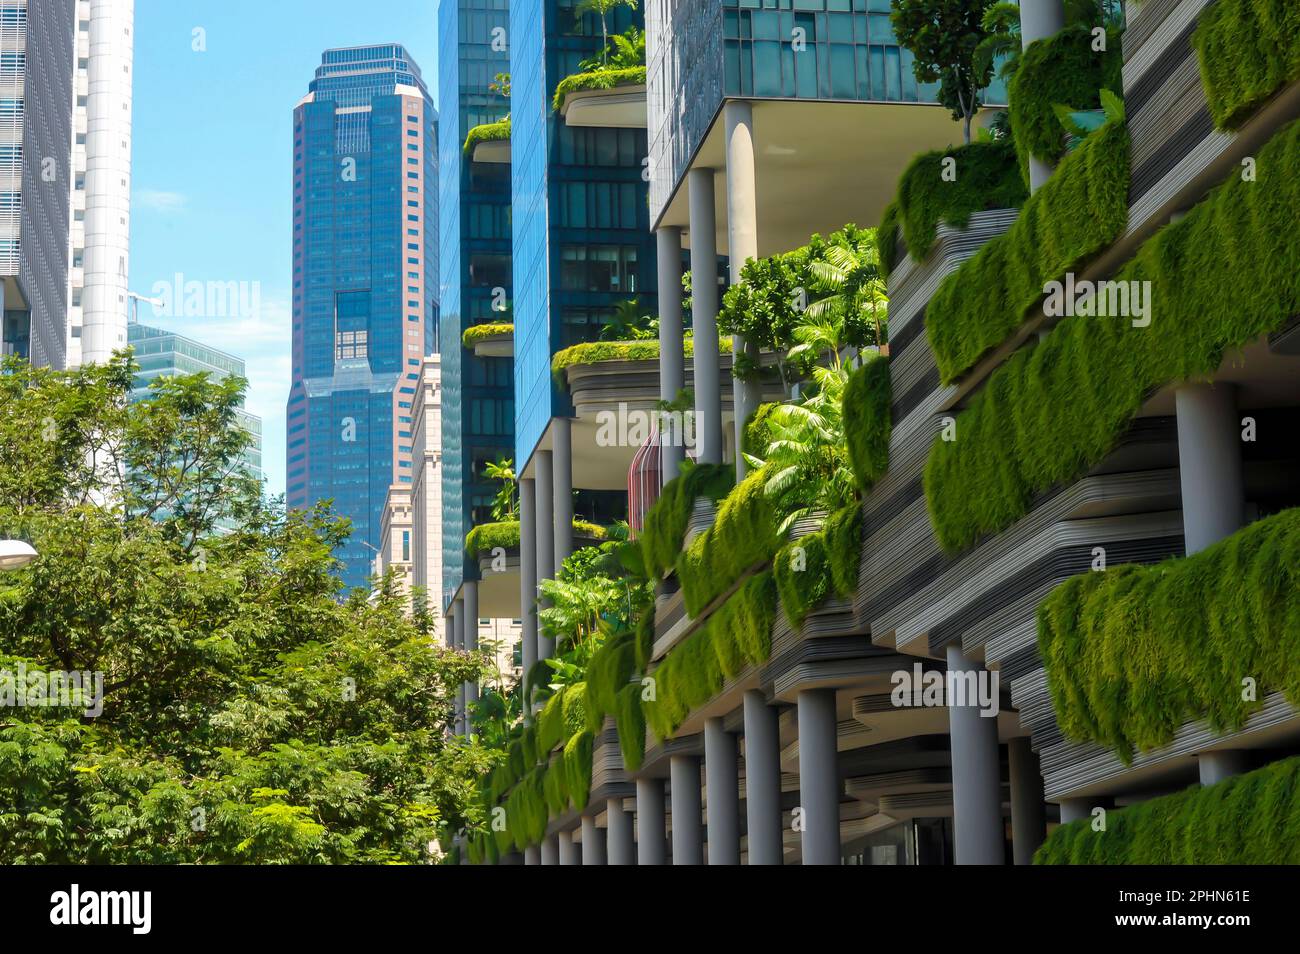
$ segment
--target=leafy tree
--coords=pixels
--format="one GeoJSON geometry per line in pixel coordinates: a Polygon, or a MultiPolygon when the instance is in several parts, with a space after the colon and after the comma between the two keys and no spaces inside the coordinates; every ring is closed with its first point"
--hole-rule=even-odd
{"type": "Polygon", "coordinates": [[[599,17],[602,34],[601,61],[603,65],[608,65],[608,56],[609,38],[607,24],[608,15],[621,6],[626,6],[633,10],[637,8],[636,0],[579,0],[574,9],[575,15],[579,20],[586,14],[593,13],[599,17]]]}
{"type": "Polygon", "coordinates": [[[644,314],[640,307],[639,299],[634,298],[621,301],[615,306],[614,313],[602,328],[600,336],[602,340],[613,340],[618,341],[651,339],[658,336],[658,319],[644,314]]]}
{"type": "Polygon", "coordinates": [[[494,81],[489,84],[489,90],[496,93],[504,98],[509,99],[511,95],[511,77],[509,72],[499,72],[495,74],[494,81]]]}
{"type": "Polygon", "coordinates": [[[494,521],[518,520],[518,482],[512,459],[503,458],[495,462],[486,462],[483,473],[487,479],[497,481],[501,484],[493,501],[491,512],[494,521]]]}
{"type": "Polygon", "coordinates": [[[0,370],[0,536],[27,539],[41,553],[37,562],[0,580],[0,684],[22,664],[30,671],[93,673],[102,678],[102,710],[97,716],[84,707],[6,708],[0,716],[0,863],[383,863],[432,861],[431,843],[465,826],[481,825],[473,783],[493,766],[495,754],[447,735],[456,687],[485,670],[482,658],[441,648],[407,616],[395,575],[378,581],[373,593],[342,594],[334,554],[350,527],[322,506],[297,514],[265,500],[238,464],[249,437],[231,424],[244,383],[186,375],[159,382],[149,400],[130,404],[131,362],[122,356],[107,365],[57,373],[8,358],[0,370]]]}
{"type": "Polygon", "coordinates": [[[880,270],[874,229],[859,229],[850,223],[824,241],[811,245],[808,266],[818,298],[808,304],[807,315],[815,319],[837,311],[843,318],[843,336],[847,343],[861,347],[867,344],[881,346],[886,342],[885,321],[887,313],[886,285],[880,270]]]}
{"type": "MultiPolygon", "coordinates": [[[[993,66],[996,59],[1004,60],[997,74],[1008,82],[1018,69],[1022,48],[1019,4],[1011,2],[996,2],[984,13],[982,25],[988,35],[977,45],[974,62],[977,74],[993,66]]],[[[1123,3],[1118,0],[1064,0],[1064,24],[1068,26],[1079,24],[1090,27],[1103,25],[1109,30],[1123,29],[1124,19],[1123,3]]]]}
{"type": "Polygon", "coordinates": [[[579,69],[583,72],[592,72],[602,69],[627,69],[646,65],[645,33],[633,25],[621,34],[616,34],[609,38],[609,48],[603,49],[598,54],[579,63],[579,69]]]}
{"type": "Polygon", "coordinates": [[[963,122],[964,142],[971,142],[971,123],[980,106],[979,93],[992,80],[993,64],[976,55],[980,46],[990,35],[984,24],[984,15],[995,0],[895,0],[890,19],[900,44],[914,54],[914,76],[922,83],[940,82],[939,100],[951,112],[954,119],[963,122]]]}

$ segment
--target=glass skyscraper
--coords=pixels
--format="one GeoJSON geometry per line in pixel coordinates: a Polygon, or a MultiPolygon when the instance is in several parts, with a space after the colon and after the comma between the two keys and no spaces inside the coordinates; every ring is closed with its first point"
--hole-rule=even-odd
{"type": "Polygon", "coordinates": [[[348,586],[364,585],[380,540],[382,512],[388,485],[412,483],[412,408],[419,386],[421,358],[435,348],[437,316],[436,112],[417,66],[402,45],[387,44],[326,50],[308,93],[294,111],[293,140],[294,165],[292,383],[287,409],[287,504],[302,509],[320,500],[333,500],[335,511],[351,520],[354,534],[339,554],[348,586]]]}
{"type": "MultiPolygon", "coordinates": [[[[168,375],[206,373],[214,382],[230,377],[246,377],[244,360],[174,332],[132,322],[127,329],[128,344],[132,347],[138,368],[133,379],[131,398],[135,402],[150,396],[154,379],[168,375]]],[[[251,436],[252,440],[244,455],[244,462],[249,473],[261,481],[264,475],[262,463],[262,419],[242,409],[236,415],[239,426],[251,436]]]]}
{"type": "MultiPolygon", "coordinates": [[[[574,0],[516,0],[511,8],[512,118],[512,167],[514,210],[516,461],[520,469],[527,463],[552,418],[573,413],[567,394],[556,386],[551,373],[551,356],[558,350],[596,337],[619,301],[638,298],[646,314],[656,313],[655,244],[650,228],[645,173],[647,142],[644,128],[570,127],[552,110],[552,98],[559,80],[579,70],[579,63],[600,52],[601,26],[595,14],[576,17],[574,0]]],[[[621,7],[607,14],[610,34],[643,25],[642,11],[621,7]]]]}
{"type": "Polygon", "coordinates": [[[478,569],[464,559],[464,536],[474,524],[488,522],[496,487],[483,476],[485,463],[513,454],[515,411],[511,357],[480,357],[462,347],[462,334],[467,327],[490,321],[509,321],[508,303],[512,296],[511,253],[511,165],[503,162],[473,162],[461,149],[471,127],[501,120],[510,113],[511,101],[490,87],[497,74],[511,71],[508,0],[442,0],[439,7],[441,125],[439,129],[441,238],[440,263],[443,471],[443,598],[450,601],[468,572],[475,575],[478,569]]]}

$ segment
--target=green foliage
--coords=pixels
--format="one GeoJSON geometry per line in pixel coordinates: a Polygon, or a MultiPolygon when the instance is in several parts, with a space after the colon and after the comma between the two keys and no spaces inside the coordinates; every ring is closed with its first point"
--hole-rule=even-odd
{"type": "Polygon", "coordinates": [[[1300,587],[1300,509],[1290,509],[1254,523],[1200,553],[1150,566],[1123,566],[1076,576],[1055,589],[1038,609],[1038,640],[1058,720],[1067,737],[1107,745],[1128,761],[1134,747],[1145,751],[1168,744],[1183,723],[1205,717],[1216,732],[1237,731],[1269,692],[1282,691],[1293,704],[1300,704],[1300,603],[1294,598],[1300,587]],[[1259,701],[1243,701],[1242,677],[1255,678],[1259,701]]]}
{"type": "Polygon", "coordinates": [[[851,598],[857,589],[861,536],[861,506],[854,503],[829,516],[822,529],[786,544],[773,558],[773,572],[782,608],[793,627],[801,627],[809,612],[832,594],[845,599],[851,598]]]}
{"type": "Polygon", "coordinates": [[[693,632],[670,652],[661,665],[653,671],[654,699],[642,703],[645,721],[661,741],[670,738],[693,710],[707,702],[720,691],[726,679],[735,677],[747,666],[761,665],[770,657],[772,628],[775,616],[777,595],[772,573],[766,570],[750,578],[693,632]]]}
{"type": "Polygon", "coordinates": [[[619,690],[616,700],[615,716],[620,749],[622,754],[625,768],[630,772],[638,771],[644,760],[646,736],[646,724],[641,699],[643,689],[639,683],[632,683],[619,690]]]}
{"type": "Polygon", "coordinates": [[[984,15],[994,0],[894,0],[890,19],[900,45],[914,54],[913,71],[919,83],[941,82],[939,99],[950,111],[955,120],[964,122],[965,141],[970,143],[970,122],[980,106],[979,93],[992,81],[993,63],[975,54],[989,33],[984,24],[984,15]]]}
{"type": "Polygon", "coordinates": [[[926,328],[943,383],[952,383],[1023,324],[1026,314],[1042,300],[1044,284],[1080,267],[1122,234],[1127,225],[1127,195],[1129,176],[1129,135],[1125,125],[1108,123],[1063,160],[1055,175],[1027,201],[1011,230],[985,244],[975,256],[945,278],[926,309],[926,328]]]}
{"type": "Polygon", "coordinates": [[[1089,817],[1056,828],[1034,855],[1034,864],[1107,865],[1300,865],[1300,758],[1289,758],[1209,786],[1192,786],[1182,791],[1107,813],[1106,831],[1093,831],[1089,817]]]}
{"type": "Polygon", "coordinates": [[[887,469],[889,461],[889,445],[892,428],[891,395],[891,381],[888,358],[877,356],[868,360],[848,377],[843,393],[843,424],[848,455],[859,488],[864,492],[868,491],[887,469]]]}
{"type": "Polygon", "coordinates": [[[513,335],[514,327],[513,323],[483,323],[466,328],[462,336],[462,342],[464,347],[471,350],[479,343],[488,339],[505,335],[513,335]]]}
{"type": "Polygon", "coordinates": [[[658,340],[658,319],[645,313],[638,298],[622,300],[615,305],[613,313],[601,329],[600,336],[601,340],[623,341],[658,340]]]}
{"type": "Polygon", "coordinates": [[[733,466],[720,464],[696,464],[683,467],[679,476],[664,486],[657,501],[646,514],[640,540],[646,571],[651,579],[658,580],[675,567],[682,549],[695,501],[703,497],[717,502],[725,497],[735,485],[735,470],[733,466]]]}
{"type": "Polygon", "coordinates": [[[1021,207],[1028,196],[1019,171],[1014,146],[1007,140],[973,142],[963,146],[924,153],[914,158],[900,178],[896,200],[887,210],[877,233],[881,260],[889,269],[897,262],[897,235],[888,235],[887,230],[899,227],[908,252],[915,261],[922,262],[933,246],[940,222],[964,230],[973,214],[984,210],[1021,207]],[[948,158],[955,161],[955,180],[945,181],[945,162],[948,158]]]}
{"type": "MultiPolygon", "coordinates": [[[[559,378],[569,366],[592,364],[608,361],[659,361],[659,342],[654,339],[642,340],[617,342],[609,341],[584,342],[556,352],[552,359],[552,373],[559,378]]],[[[684,338],[684,357],[693,357],[693,338],[689,335],[684,338]]],[[[719,343],[720,353],[731,353],[731,343],[729,339],[721,339],[719,343]]]]}
{"type": "Polygon", "coordinates": [[[708,605],[736,582],[749,569],[770,559],[782,541],[776,530],[778,517],[773,501],[766,492],[767,470],[761,467],[747,475],[719,505],[714,525],[696,537],[678,559],[677,574],[681,584],[687,612],[693,617],[699,616],[708,605]]]}
{"type": "Polygon", "coordinates": [[[148,402],[129,403],[130,369],[125,359],[66,373],[35,369],[8,358],[0,375],[0,537],[29,539],[42,556],[0,584],[0,670],[102,673],[101,712],[82,719],[85,707],[5,708],[0,723],[0,862],[62,864],[414,863],[431,861],[427,844],[457,828],[481,824],[471,786],[494,768],[491,754],[446,735],[456,688],[484,673],[483,661],[441,648],[402,614],[405,603],[391,576],[379,582],[373,597],[341,600],[332,553],[347,537],[347,526],[323,508],[290,515],[257,499],[255,485],[233,480],[247,435],[218,433],[238,405],[239,387],[186,375],[159,384],[148,402]],[[234,524],[230,533],[209,532],[217,518],[234,524]],[[67,464],[62,482],[43,459],[67,464]]]}
{"type": "MultiPolygon", "coordinates": [[[[1073,25],[1050,37],[1036,41],[1022,54],[1019,66],[1008,86],[1009,118],[1024,181],[1028,183],[1028,162],[1030,156],[1054,163],[1065,152],[1065,133],[1053,108],[1061,103],[1075,110],[1100,109],[1099,91],[1105,89],[1123,95],[1121,41],[1118,31],[1107,32],[1105,52],[1095,52],[1091,26],[1073,25]]],[[[1121,182],[1126,188],[1129,179],[1125,176],[1121,182]]]]}
{"type": "Polygon", "coordinates": [[[1034,495],[1080,475],[1111,451],[1151,393],[1164,386],[1214,373],[1229,351],[1285,326],[1300,310],[1300,233],[1293,227],[1300,208],[1300,181],[1291,173],[1300,163],[1300,125],[1294,123],[1280,130],[1258,153],[1257,181],[1246,182],[1235,172],[1182,220],[1160,230],[1114,278],[1123,282],[1150,281],[1148,327],[1134,327],[1129,319],[1078,315],[1062,320],[1046,338],[1014,355],[997,370],[956,420],[957,440],[934,442],[925,471],[925,487],[937,539],[949,553],[968,547],[984,535],[1004,529],[1027,512],[1034,495]]]}
{"type": "Polygon", "coordinates": [[[1292,0],[1221,0],[1202,11],[1191,41],[1198,54],[1202,82],[1211,114],[1219,130],[1235,130],[1285,85],[1300,79],[1300,7],[1292,0]]]}
{"type": "Polygon", "coordinates": [[[607,640],[594,654],[588,666],[586,685],[586,728],[599,733],[606,715],[616,715],[618,708],[618,693],[627,685],[633,674],[635,665],[634,632],[627,631],[607,640]]]}
{"type": "Polygon", "coordinates": [[[594,737],[593,733],[585,729],[570,737],[564,746],[563,761],[563,771],[568,797],[574,808],[580,811],[586,807],[589,798],[591,781],[594,737]]]}
{"type": "Polygon", "coordinates": [[[887,205],[882,215],[881,221],[876,231],[877,250],[882,277],[887,278],[898,261],[898,241],[900,234],[902,211],[896,201],[887,205]]]}
{"type": "Polygon", "coordinates": [[[510,520],[483,524],[473,527],[466,536],[466,552],[471,555],[490,552],[499,547],[507,550],[519,547],[521,531],[519,520],[510,520]]]}
{"type": "Polygon", "coordinates": [[[654,617],[653,611],[648,610],[640,616],[636,625],[634,642],[636,670],[644,673],[648,668],[652,657],[655,634],[654,617]]]}
{"type": "Polygon", "coordinates": [[[504,457],[496,461],[486,463],[484,470],[484,477],[500,484],[492,505],[492,518],[500,522],[518,521],[518,479],[513,467],[512,459],[504,457]]]}
{"type": "Polygon", "coordinates": [[[511,119],[507,117],[497,122],[478,125],[469,130],[463,148],[463,152],[466,157],[472,158],[475,147],[482,142],[509,141],[511,130],[511,119]]]}
{"type": "Polygon", "coordinates": [[[573,74],[562,79],[557,85],[553,100],[553,109],[558,112],[562,108],[565,98],[571,93],[580,91],[607,90],[626,85],[644,85],[646,81],[646,66],[640,65],[622,68],[610,68],[573,74]]]}

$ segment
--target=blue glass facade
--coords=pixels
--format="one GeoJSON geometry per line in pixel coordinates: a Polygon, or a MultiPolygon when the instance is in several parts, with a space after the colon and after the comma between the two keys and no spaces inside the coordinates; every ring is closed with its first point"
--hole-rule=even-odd
{"type": "Polygon", "coordinates": [[[307,95],[294,111],[294,179],[293,374],[287,412],[287,504],[302,509],[332,499],[335,510],[352,521],[353,535],[337,554],[344,564],[343,578],[350,587],[366,583],[373,550],[380,542],[382,509],[389,484],[411,482],[412,406],[419,389],[420,359],[434,348],[437,314],[436,113],[415,63],[401,46],[393,44],[326,51],[307,95]]]}
{"type": "Polygon", "coordinates": [[[461,346],[464,329],[483,322],[509,320],[501,310],[511,298],[511,212],[510,165],[503,163],[473,163],[461,149],[470,128],[503,119],[510,111],[510,101],[489,87],[497,74],[510,72],[508,0],[441,0],[439,13],[440,179],[440,278],[442,378],[443,591],[446,602],[454,596],[467,572],[476,577],[478,568],[465,560],[464,537],[470,526],[488,521],[496,487],[484,477],[484,464],[514,454],[513,360],[507,357],[479,357],[461,346]]]}
{"type": "MultiPolygon", "coordinates": [[[[648,313],[655,313],[655,245],[650,227],[644,171],[647,149],[644,129],[571,128],[551,109],[555,86],[601,48],[600,20],[593,15],[576,18],[573,0],[516,0],[511,8],[512,144],[514,228],[516,459],[522,465],[529,460],[551,417],[571,414],[568,396],[556,387],[550,369],[551,355],[569,345],[594,338],[618,302],[636,297],[648,313]]],[[[607,15],[610,34],[643,24],[641,11],[620,7],[607,15]]]]}

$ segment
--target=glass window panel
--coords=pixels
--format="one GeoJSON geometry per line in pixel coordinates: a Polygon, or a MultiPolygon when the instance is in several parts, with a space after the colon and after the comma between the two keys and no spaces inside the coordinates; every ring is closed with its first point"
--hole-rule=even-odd
{"type": "Polygon", "coordinates": [[[754,95],[765,96],[781,96],[780,44],[773,42],[754,42],[753,47],[754,78],[754,95]]]}
{"type": "Polygon", "coordinates": [[[831,66],[832,96],[841,99],[849,99],[854,98],[856,91],[853,47],[849,46],[836,44],[831,46],[831,66]]]}
{"type": "Polygon", "coordinates": [[[892,100],[898,100],[901,95],[901,60],[899,47],[886,47],[886,81],[888,89],[888,97],[892,100]]]}

